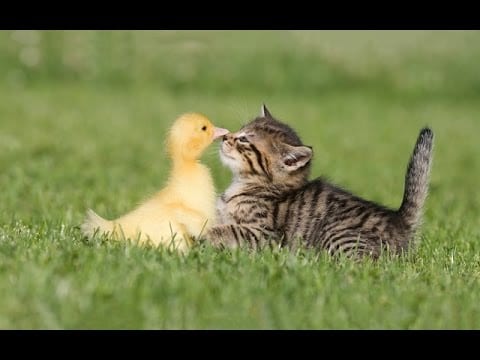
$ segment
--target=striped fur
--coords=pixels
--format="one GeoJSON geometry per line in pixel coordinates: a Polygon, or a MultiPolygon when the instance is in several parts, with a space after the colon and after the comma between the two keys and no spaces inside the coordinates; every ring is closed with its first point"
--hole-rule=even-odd
{"type": "Polygon", "coordinates": [[[220,152],[222,161],[231,168],[234,176],[233,183],[217,201],[217,212],[218,224],[207,233],[207,240],[219,247],[235,247],[246,246],[253,249],[259,249],[265,246],[286,246],[292,248],[299,246],[324,250],[333,255],[342,254],[355,258],[366,256],[377,258],[384,249],[389,249],[398,254],[408,249],[419,223],[428,188],[428,180],[432,157],[433,132],[427,128],[421,130],[407,169],[403,202],[398,210],[389,209],[381,205],[360,198],[320,178],[308,182],[312,149],[304,145],[293,129],[274,118],[264,107],[261,115],[238,131],[224,137],[220,152]]]}

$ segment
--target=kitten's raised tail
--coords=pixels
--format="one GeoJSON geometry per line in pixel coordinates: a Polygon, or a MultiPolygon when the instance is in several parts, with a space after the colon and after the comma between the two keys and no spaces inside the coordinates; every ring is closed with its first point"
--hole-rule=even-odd
{"type": "Polygon", "coordinates": [[[411,231],[413,231],[418,227],[422,214],[422,209],[428,192],[429,176],[432,160],[432,153],[434,136],[433,131],[427,127],[421,130],[411,157],[408,166],[405,179],[405,187],[403,201],[399,209],[399,213],[411,231]]]}
{"type": "Polygon", "coordinates": [[[81,226],[81,231],[83,235],[89,237],[93,237],[97,231],[99,234],[106,233],[111,233],[114,229],[114,225],[112,222],[105,219],[101,217],[97,214],[91,209],[89,209],[86,214],[85,220],[81,226]]]}

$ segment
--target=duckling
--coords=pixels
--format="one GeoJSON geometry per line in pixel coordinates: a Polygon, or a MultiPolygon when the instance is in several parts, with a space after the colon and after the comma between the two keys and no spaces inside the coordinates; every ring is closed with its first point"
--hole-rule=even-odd
{"type": "Polygon", "coordinates": [[[172,166],[169,178],[165,187],[142,203],[130,212],[114,220],[107,220],[96,214],[93,210],[89,209],[80,230],[86,237],[91,237],[96,233],[104,233],[115,239],[127,239],[138,240],[141,244],[146,243],[166,245],[170,248],[183,252],[187,251],[194,239],[206,231],[215,219],[215,201],[216,197],[214,183],[209,170],[205,165],[200,163],[199,159],[204,151],[214,140],[227,134],[228,130],[215,127],[206,116],[196,113],[188,113],[181,116],[175,121],[170,130],[167,141],[167,151],[172,161],[172,166]]]}

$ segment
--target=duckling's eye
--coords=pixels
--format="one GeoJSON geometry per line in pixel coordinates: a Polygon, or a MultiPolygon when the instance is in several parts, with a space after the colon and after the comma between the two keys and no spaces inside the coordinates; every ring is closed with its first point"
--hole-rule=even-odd
{"type": "Polygon", "coordinates": [[[207,130],[207,126],[203,126],[201,129],[202,131],[206,131],[207,130]]]}
{"type": "Polygon", "coordinates": [[[248,143],[248,140],[246,136],[242,136],[238,138],[238,141],[245,143],[248,143]]]}

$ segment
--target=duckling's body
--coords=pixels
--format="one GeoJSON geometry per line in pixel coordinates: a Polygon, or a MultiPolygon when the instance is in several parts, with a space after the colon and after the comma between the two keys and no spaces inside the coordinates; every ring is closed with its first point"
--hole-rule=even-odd
{"type": "Polygon", "coordinates": [[[175,123],[170,134],[169,143],[169,152],[172,158],[173,165],[168,182],[164,188],[130,212],[112,221],[105,220],[91,210],[88,211],[86,220],[82,226],[82,232],[88,236],[93,236],[97,228],[102,233],[109,233],[115,239],[129,238],[143,243],[150,242],[155,245],[162,244],[181,251],[187,250],[192,239],[201,235],[213,222],[215,215],[215,188],[209,169],[198,160],[206,147],[216,138],[227,133],[224,129],[214,128],[206,118],[198,114],[186,114],[179,118],[175,123]]]}

